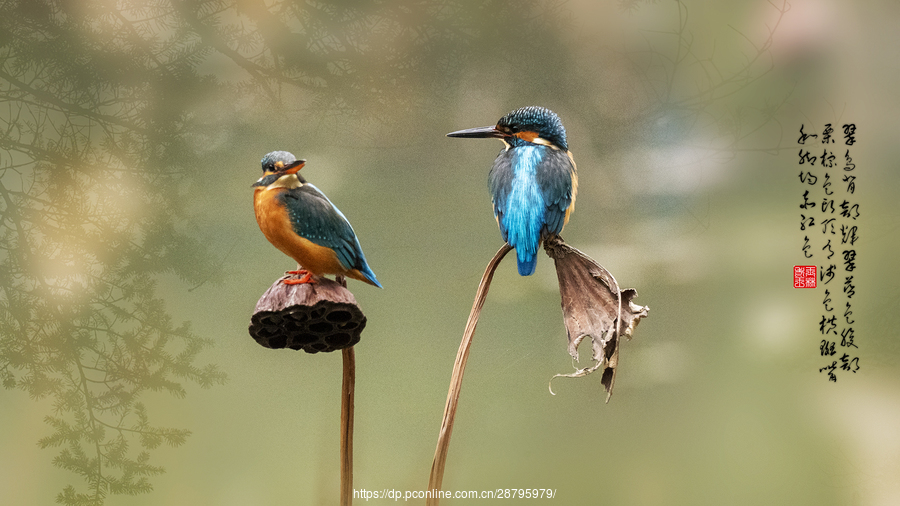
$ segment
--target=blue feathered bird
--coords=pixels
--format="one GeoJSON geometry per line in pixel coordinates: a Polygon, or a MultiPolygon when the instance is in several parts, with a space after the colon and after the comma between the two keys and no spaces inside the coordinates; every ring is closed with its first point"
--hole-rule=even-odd
{"type": "Polygon", "coordinates": [[[448,137],[477,138],[499,138],[504,144],[504,148],[497,156],[488,177],[488,185],[492,198],[494,213],[503,239],[516,250],[519,275],[527,276],[535,272],[538,248],[542,240],[558,235],[568,221],[577,193],[577,172],[575,162],[568,148],[565,129],[559,117],[553,112],[543,107],[530,106],[515,110],[503,117],[493,126],[473,128],[449,133],[448,137]]]}
{"type": "Polygon", "coordinates": [[[292,258],[299,264],[298,269],[288,273],[300,275],[300,279],[285,279],[284,284],[315,283],[315,278],[328,274],[340,275],[359,280],[377,287],[382,287],[367,262],[354,230],[344,215],[319,189],[305,180],[298,172],[306,162],[285,151],[274,151],[266,155],[261,162],[263,175],[254,185],[254,209],[259,226],[266,238],[277,248],[292,258]]]}

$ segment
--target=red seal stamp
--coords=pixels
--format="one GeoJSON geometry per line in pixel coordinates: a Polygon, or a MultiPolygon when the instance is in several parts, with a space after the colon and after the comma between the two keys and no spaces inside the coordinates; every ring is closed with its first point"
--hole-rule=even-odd
{"type": "Polygon", "coordinates": [[[794,266],[793,271],[793,284],[794,288],[816,288],[816,283],[817,279],[816,272],[816,266],[794,266]]]}

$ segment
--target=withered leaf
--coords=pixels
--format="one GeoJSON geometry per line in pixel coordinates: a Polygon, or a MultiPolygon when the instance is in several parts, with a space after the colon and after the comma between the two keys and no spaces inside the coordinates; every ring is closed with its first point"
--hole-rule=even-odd
{"type": "Polygon", "coordinates": [[[591,339],[593,364],[569,374],[558,374],[553,377],[582,377],[602,368],[601,382],[607,393],[607,403],[611,395],[618,364],[619,338],[624,335],[629,340],[640,319],[648,315],[649,308],[633,304],[632,299],[638,295],[634,289],[621,290],[612,274],[595,261],[577,249],[569,246],[558,236],[544,241],[545,252],[555,261],[561,297],[561,302],[568,339],[568,352],[577,362],[579,345],[587,337],[591,339]]]}

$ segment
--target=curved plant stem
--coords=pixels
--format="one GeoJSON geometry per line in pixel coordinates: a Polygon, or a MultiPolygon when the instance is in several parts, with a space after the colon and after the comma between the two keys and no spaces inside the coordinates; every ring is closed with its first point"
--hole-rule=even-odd
{"type": "MultiPolygon", "coordinates": [[[[478,319],[486,298],[494,272],[502,259],[513,248],[505,243],[491,260],[486,269],[478,288],[457,355],[452,374],[442,422],[430,476],[428,490],[433,492],[441,489],[448,449],[459,398],[463,376],[478,319]]],[[[439,498],[431,496],[425,503],[429,506],[438,506],[439,498]]]]}

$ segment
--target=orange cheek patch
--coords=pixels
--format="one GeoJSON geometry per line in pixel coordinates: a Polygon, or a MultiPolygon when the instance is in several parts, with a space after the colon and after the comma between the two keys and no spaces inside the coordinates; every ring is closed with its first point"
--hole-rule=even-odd
{"type": "Polygon", "coordinates": [[[296,173],[304,167],[305,163],[301,163],[296,166],[290,169],[285,172],[287,174],[294,174],[296,173]]]}
{"type": "Polygon", "coordinates": [[[515,136],[528,142],[533,142],[538,136],[537,132],[529,131],[519,132],[515,133],[515,136]]]}

